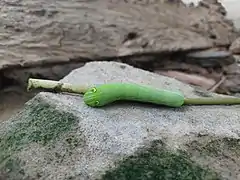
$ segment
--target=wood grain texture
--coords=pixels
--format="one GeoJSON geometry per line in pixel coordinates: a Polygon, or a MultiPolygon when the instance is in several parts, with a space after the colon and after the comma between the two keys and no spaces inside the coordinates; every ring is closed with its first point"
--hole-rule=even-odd
{"type": "Polygon", "coordinates": [[[71,61],[79,61],[84,62],[101,59],[107,57],[114,58],[118,56],[133,55],[137,53],[159,53],[169,51],[174,51],[207,48],[213,46],[214,44],[229,45],[237,35],[231,23],[223,18],[223,15],[208,8],[202,7],[193,8],[184,6],[182,3],[175,3],[165,2],[161,0],[123,1],[111,0],[46,0],[1,0],[0,5],[1,9],[0,14],[0,69],[4,69],[14,67],[26,67],[40,65],[45,65],[51,63],[65,63],[71,61]]]}

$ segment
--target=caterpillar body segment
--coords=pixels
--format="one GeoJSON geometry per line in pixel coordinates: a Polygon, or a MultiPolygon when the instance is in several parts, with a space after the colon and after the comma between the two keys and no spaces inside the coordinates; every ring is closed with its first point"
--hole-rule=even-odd
{"type": "Polygon", "coordinates": [[[184,103],[184,97],[182,93],[165,90],[157,89],[151,87],[128,83],[108,83],[110,84],[105,84],[94,87],[89,89],[84,95],[83,99],[85,103],[89,106],[94,107],[100,107],[111,103],[115,101],[122,100],[126,100],[142,102],[168,106],[173,107],[179,107],[183,105],[184,103]]]}

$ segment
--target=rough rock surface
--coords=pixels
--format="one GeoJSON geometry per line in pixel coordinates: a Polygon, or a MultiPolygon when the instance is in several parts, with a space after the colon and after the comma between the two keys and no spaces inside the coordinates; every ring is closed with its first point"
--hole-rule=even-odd
{"type": "Polygon", "coordinates": [[[215,9],[203,6],[195,7],[188,7],[182,3],[176,3],[171,1],[147,0],[130,0],[126,1],[108,0],[85,0],[81,1],[77,0],[67,1],[39,0],[0,0],[1,9],[0,16],[0,44],[1,48],[0,55],[1,59],[0,64],[0,69],[15,67],[24,67],[42,65],[46,65],[49,63],[65,63],[71,61],[79,61],[84,62],[106,57],[113,57],[123,55],[130,55],[136,53],[146,53],[207,48],[216,45],[229,45],[235,38],[237,33],[231,22],[225,19],[225,17],[215,9]]]}
{"type": "MultiPolygon", "coordinates": [[[[0,125],[0,170],[2,179],[16,180],[29,179],[49,180],[56,179],[60,180],[73,179],[102,179],[106,180],[129,179],[179,179],[183,180],[194,179],[210,180],[215,179],[240,179],[240,146],[239,137],[240,131],[239,112],[240,106],[198,106],[175,109],[146,105],[138,103],[118,103],[101,108],[90,108],[83,103],[81,96],[76,96],[45,93],[39,94],[27,103],[24,110],[9,120],[0,125]]],[[[206,96],[221,96],[195,89],[174,79],[137,69],[125,64],[109,62],[93,62],[73,71],[61,81],[76,84],[90,85],[111,82],[131,82],[150,85],[157,88],[163,88],[182,91],[187,97],[196,97],[200,94],[206,96]]]]}
{"type": "Polygon", "coordinates": [[[240,54],[240,37],[236,39],[231,45],[229,49],[233,54],[240,54]]]}

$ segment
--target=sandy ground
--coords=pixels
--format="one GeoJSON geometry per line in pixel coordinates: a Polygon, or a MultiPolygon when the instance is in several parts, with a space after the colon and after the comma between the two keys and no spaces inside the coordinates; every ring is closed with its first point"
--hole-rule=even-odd
{"type": "MultiPolygon", "coordinates": [[[[5,91],[0,92],[0,122],[8,119],[22,108],[24,104],[34,96],[34,94],[33,93],[21,92],[23,91],[17,88],[12,88],[5,91]]],[[[239,28],[240,28],[240,15],[239,11],[240,7],[240,0],[221,0],[221,1],[227,10],[228,12],[228,17],[234,20],[235,25],[239,28]]],[[[200,0],[182,0],[186,3],[193,2],[197,2],[200,0]]]]}

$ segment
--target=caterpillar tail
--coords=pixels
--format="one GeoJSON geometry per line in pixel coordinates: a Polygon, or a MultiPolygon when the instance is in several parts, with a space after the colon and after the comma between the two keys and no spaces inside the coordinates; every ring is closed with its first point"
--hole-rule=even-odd
{"type": "Polygon", "coordinates": [[[232,97],[223,97],[223,98],[216,97],[214,98],[185,98],[184,101],[184,105],[235,105],[240,104],[240,98],[232,97]]]}

